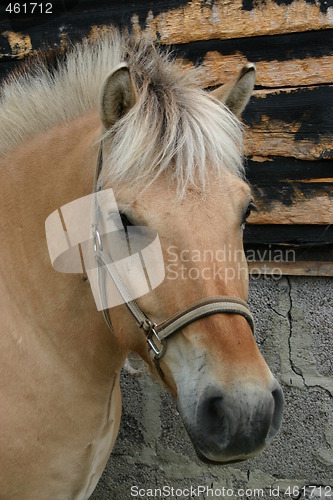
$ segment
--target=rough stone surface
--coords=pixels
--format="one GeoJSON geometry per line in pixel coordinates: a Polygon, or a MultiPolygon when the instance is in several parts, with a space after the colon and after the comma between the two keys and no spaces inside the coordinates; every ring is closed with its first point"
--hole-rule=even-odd
{"type": "Polygon", "coordinates": [[[172,399],[165,389],[146,373],[139,379],[124,372],[122,376],[123,414],[120,432],[113,452],[102,477],[91,499],[96,500],[125,500],[133,498],[235,498],[328,499],[333,498],[333,330],[333,281],[329,278],[284,277],[279,280],[261,277],[251,281],[249,301],[256,320],[256,338],[268,364],[283,386],[286,401],[284,418],[281,430],[270,446],[254,459],[241,463],[225,466],[211,466],[202,463],[197,459],[172,399]],[[165,485],[175,488],[174,495],[164,496],[155,495],[131,496],[131,485],[143,488],[161,488],[165,485]],[[186,496],[176,493],[176,489],[190,488],[191,486],[212,488],[201,494],[196,490],[186,496]]]}

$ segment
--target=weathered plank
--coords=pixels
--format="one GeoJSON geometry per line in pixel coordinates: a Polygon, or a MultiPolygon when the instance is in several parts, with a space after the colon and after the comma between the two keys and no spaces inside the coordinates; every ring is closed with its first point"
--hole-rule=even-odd
{"type": "Polygon", "coordinates": [[[199,41],[186,44],[173,45],[173,50],[193,64],[202,64],[206,71],[206,86],[213,86],[225,83],[234,73],[236,68],[240,67],[248,61],[255,62],[257,69],[256,85],[263,87],[292,87],[333,83],[332,69],[333,65],[333,30],[323,30],[310,32],[255,37],[230,40],[215,40],[199,41]]]}
{"type": "Polygon", "coordinates": [[[1,20],[6,19],[11,24],[5,29],[28,32],[38,24],[48,26],[45,31],[50,31],[53,22],[70,26],[72,33],[87,28],[87,20],[93,20],[94,24],[113,24],[124,26],[133,26],[137,31],[148,30],[151,35],[167,44],[184,43],[200,40],[221,39],[228,39],[284,33],[300,32],[332,28],[332,20],[328,8],[330,3],[326,0],[296,0],[292,1],[274,0],[257,1],[249,0],[204,0],[185,1],[181,0],[159,0],[152,2],[133,2],[126,0],[117,3],[106,0],[63,0],[59,2],[53,2],[54,6],[52,16],[40,15],[36,12],[33,16],[21,15],[6,16],[5,7],[6,3],[2,2],[0,9],[1,20]]]}
{"type": "Polygon", "coordinates": [[[249,126],[246,140],[247,154],[254,156],[284,156],[307,160],[333,158],[333,139],[331,121],[333,106],[333,86],[321,86],[317,87],[275,90],[256,90],[250,104],[244,114],[244,120],[249,126]]]}
{"type": "Polygon", "coordinates": [[[305,276],[333,276],[333,263],[331,262],[303,261],[305,262],[273,262],[267,261],[265,262],[252,262],[248,264],[249,268],[249,272],[252,277],[259,275],[270,275],[278,278],[282,275],[305,276]]]}
{"type": "MultiPolygon", "coordinates": [[[[160,39],[164,44],[186,43],[199,40],[222,39],[227,39],[285,33],[309,31],[328,28],[332,27],[332,19],[328,10],[328,2],[324,0],[313,2],[309,0],[280,1],[276,0],[267,0],[263,2],[248,0],[221,0],[209,1],[193,0],[185,5],[154,16],[154,8],[146,21],[148,31],[155,37],[160,39]]],[[[137,30],[141,28],[137,19],[137,30]]]]}
{"type": "Polygon", "coordinates": [[[291,246],[266,244],[262,245],[245,243],[244,247],[250,274],[254,280],[258,275],[271,275],[278,278],[282,275],[333,276],[333,245],[323,245],[313,244],[309,246],[293,245],[291,246]]]}
{"type": "Polygon", "coordinates": [[[1,52],[0,57],[0,61],[5,60],[16,60],[23,59],[32,52],[32,46],[30,37],[28,34],[24,34],[14,31],[6,30],[1,33],[2,41],[5,36],[8,42],[9,47],[6,52],[1,52]]]}
{"type": "Polygon", "coordinates": [[[277,245],[281,244],[302,246],[303,245],[333,245],[333,225],[311,225],[295,224],[291,225],[281,224],[274,224],[273,219],[271,223],[259,225],[247,224],[244,233],[244,243],[247,245],[259,244],[266,245],[277,245]]]}
{"type": "MultiPolygon", "coordinates": [[[[332,83],[332,43],[333,37],[332,30],[321,30],[272,36],[253,36],[249,39],[240,38],[234,39],[211,39],[197,40],[190,44],[175,45],[174,49],[196,64],[200,59],[207,69],[207,85],[217,85],[234,73],[236,67],[249,60],[257,63],[258,70],[257,85],[268,87],[278,87],[332,83]]],[[[55,11],[51,16],[29,15],[5,15],[3,11],[0,20],[0,60],[20,59],[26,56],[28,52],[38,50],[42,45],[64,44],[67,38],[75,40],[91,33],[91,20],[97,25],[103,21],[104,30],[108,29],[105,23],[123,26],[133,25],[137,31],[148,31],[152,17],[165,16],[168,9],[168,13],[184,8],[184,15],[189,6],[189,2],[155,2],[151,12],[147,3],[132,3],[116,7],[104,1],[95,6],[88,0],[68,2],[61,2],[62,6],[55,3],[55,11]]],[[[214,2],[214,6],[206,2],[204,9],[216,9],[221,2],[214,2]]],[[[190,2],[194,10],[198,7],[196,2],[190,2]]],[[[153,36],[160,38],[159,32],[155,32],[153,36]]],[[[195,23],[201,25],[200,16],[195,23]]],[[[325,12],[325,2],[320,9],[325,12]]],[[[242,12],[248,12],[243,4],[242,12]]]]}
{"type": "Polygon", "coordinates": [[[330,224],[333,220],[333,164],[329,161],[302,161],[291,158],[272,157],[268,158],[257,157],[247,160],[247,177],[251,185],[257,210],[250,215],[249,222],[253,224],[310,224],[330,224]]]}
{"type": "MultiPolygon", "coordinates": [[[[260,186],[262,210],[254,214],[249,218],[249,222],[256,224],[268,224],[272,223],[277,224],[329,224],[333,219],[333,198],[327,193],[320,196],[311,191],[312,199],[303,199],[303,191],[296,192],[296,186],[291,186],[287,185],[282,188],[282,192],[288,192],[291,188],[295,194],[293,205],[288,206],[282,201],[277,201],[273,203],[268,203],[266,207],[264,189],[260,186]]],[[[258,203],[258,199],[254,197],[255,203],[258,203]]]]}
{"type": "MultiPolygon", "coordinates": [[[[333,82],[332,72],[333,62],[333,55],[331,56],[324,56],[319,59],[309,57],[303,60],[294,59],[287,61],[259,61],[256,65],[257,70],[256,85],[263,87],[279,88],[284,87],[292,87],[323,84],[329,84],[333,82]]],[[[240,68],[250,60],[241,54],[237,54],[232,56],[224,56],[217,52],[208,52],[203,61],[203,66],[207,71],[206,86],[213,86],[225,83],[228,77],[233,75],[236,67],[240,68]]]]}
{"type": "Polygon", "coordinates": [[[244,247],[246,258],[248,263],[253,262],[264,262],[268,261],[273,262],[307,262],[311,261],[324,262],[333,262],[333,245],[322,245],[314,244],[306,246],[296,245],[288,245],[280,244],[282,245],[262,244],[249,244],[245,243],[244,247]]]}
{"type": "MultiPolygon", "coordinates": [[[[37,10],[34,15],[6,14],[5,9],[6,3],[0,4],[0,33],[7,31],[30,36],[32,47],[36,49],[47,40],[50,43],[58,43],[65,32],[72,39],[88,35],[92,24],[126,26],[131,27],[138,32],[148,31],[151,36],[165,44],[182,44],[191,42],[219,40],[237,40],[248,37],[259,38],[263,36],[285,33],[287,37],[297,32],[309,32],[328,29],[333,26],[333,22],[327,1],[297,0],[292,1],[268,0],[254,3],[248,0],[236,0],[232,2],[228,0],[203,1],[199,0],[181,1],[131,2],[127,0],[117,4],[105,0],[101,0],[97,3],[92,0],[54,2],[53,15],[38,15],[37,10]]],[[[294,45],[298,51],[300,42],[295,39],[289,41],[285,40],[286,52],[295,52],[294,45]]],[[[0,41],[1,53],[8,53],[5,39],[0,41]]],[[[304,42],[305,46],[312,51],[315,45],[304,42]]],[[[280,54],[284,52],[282,39],[280,54]]],[[[320,57],[318,53],[313,57],[320,57]]]]}

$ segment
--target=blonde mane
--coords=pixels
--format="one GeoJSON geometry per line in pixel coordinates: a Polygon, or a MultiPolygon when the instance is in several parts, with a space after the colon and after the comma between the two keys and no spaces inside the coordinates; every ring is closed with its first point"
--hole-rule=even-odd
{"type": "Polygon", "coordinates": [[[164,53],[147,38],[136,39],[133,35],[122,35],[113,28],[109,33],[94,41],[84,40],[51,63],[46,57],[41,56],[27,64],[23,69],[12,73],[2,85],[0,97],[0,154],[6,154],[23,142],[57,125],[90,113],[97,109],[101,84],[110,71],[124,60],[129,64],[138,90],[138,102],[105,136],[107,146],[104,162],[114,183],[123,182],[151,181],[168,169],[178,181],[178,187],[183,191],[188,183],[205,182],[207,165],[215,170],[218,176],[223,170],[242,175],[242,134],[240,123],[224,105],[210,97],[209,93],[203,90],[203,69],[186,67],[181,59],[175,60],[170,53],[164,53]]]}

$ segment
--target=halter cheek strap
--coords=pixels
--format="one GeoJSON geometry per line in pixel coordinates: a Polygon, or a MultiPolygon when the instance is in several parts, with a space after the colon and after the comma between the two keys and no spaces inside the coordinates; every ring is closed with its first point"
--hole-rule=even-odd
{"type": "MultiPolygon", "coordinates": [[[[200,319],[215,314],[237,314],[243,316],[249,324],[253,333],[254,331],[254,323],[252,315],[245,301],[239,298],[230,296],[224,296],[208,297],[200,300],[191,305],[184,310],[177,313],[159,324],[152,321],[142,310],[132,296],[130,291],[117,270],[116,266],[107,265],[113,262],[110,254],[103,249],[102,242],[98,227],[99,217],[99,208],[96,204],[92,218],[92,229],[94,241],[94,253],[97,264],[98,281],[101,303],[107,305],[105,281],[106,277],[105,273],[108,273],[127,307],[139,326],[145,334],[150,354],[161,376],[164,377],[159,365],[159,361],[166,351],[166,340],[172,335],[180,331],[187,326],[200,319]]],[[[98,179],[102,169],[102,148],[100,144],[98,155],[94,180],[94,192],[100,191],[102,186],[98,179]]],[[[107,306],[103,310],[103,316],[108,327],[112,332],[113,329],[107,306]]]]}

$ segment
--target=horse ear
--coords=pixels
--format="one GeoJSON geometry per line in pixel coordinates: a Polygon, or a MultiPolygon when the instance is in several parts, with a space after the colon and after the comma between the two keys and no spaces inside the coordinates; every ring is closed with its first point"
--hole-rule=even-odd
{"type": "Polygon", "coordinates": [[[137,93],[133,79],[130,73],[129,66],[125,63],[121,63],[107,76],[102,85],[99,100],[99,109],[101,121],[107,130],[113,126],[115,122],[125,114],[135,103],[137,99],[137,93]]]}
{"type": "Polygon", "coordinates": [[[236,79],[235,79],[230,82],[215,89],[211,94],[228,106],[231,111],[237,116],[240,116],[242,112],[245,108],[252,94],[254,86],[256,73],[256,69],[254,64],[248,62],[242,69],[236,79]]]}

